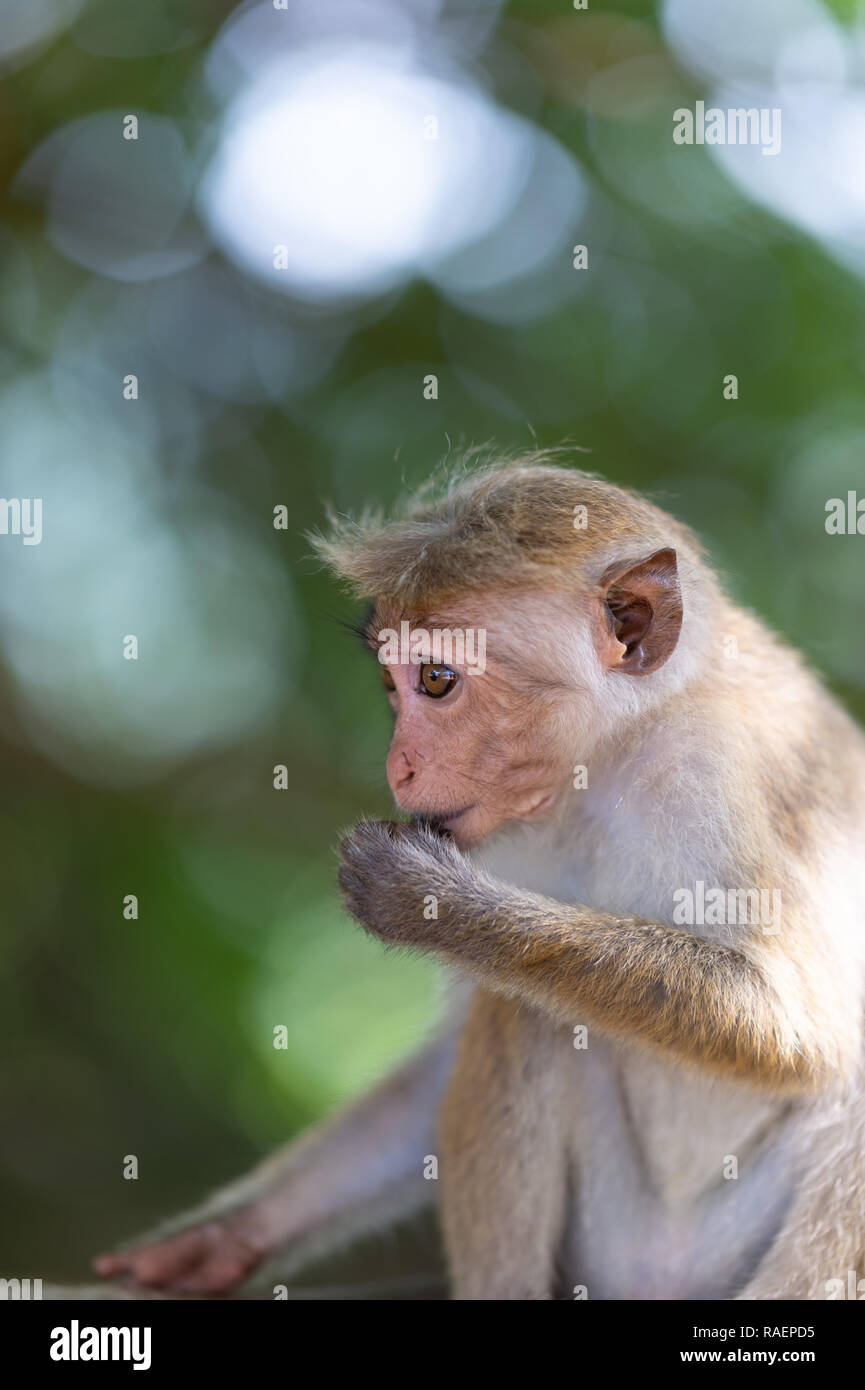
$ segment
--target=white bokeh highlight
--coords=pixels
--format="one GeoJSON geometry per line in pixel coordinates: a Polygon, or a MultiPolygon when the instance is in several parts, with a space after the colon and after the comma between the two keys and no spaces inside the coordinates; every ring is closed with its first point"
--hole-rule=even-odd
{"type": "MultiPolygon", "coordinates": [[[[471,243],[482,240],[508,219],[528,187],[536,162],[556,144],[528,121],[500,107],[475,85],[428,74],[402,49],[360,44],[340,49],[327,44],[273,65],[247,86],[226,111],[219,145],[200,189],[200,208],[219,247],[251,274],[291,294],[311,300],[378,294],[422,272],[434,280],[437,266],[471,243]],[[274,268],[274,251],[284,247],[285,268],[274,268]],[[424,138],[431,117],[437,122],[437,139],[424,138]]],[[[561,150],[558,164],[577,169],[571,157],[561,150]]],[[[506,265],[510,256],[500,245],[497,252],[506,265]]],[[[513,234],[525,241],[518,224],[513,234]]]]}

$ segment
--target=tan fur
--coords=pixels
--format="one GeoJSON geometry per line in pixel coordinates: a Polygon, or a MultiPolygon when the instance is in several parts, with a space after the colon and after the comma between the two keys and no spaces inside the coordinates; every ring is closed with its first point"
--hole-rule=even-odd
{"type": "MultiPolygon", "coordinates": [[[[311,537],[320,556],[360,595],[386,596],[416,609],[433,600],[461,599],[482,589],[524,590],[527,584],[558,582],[575,556],[574,506],[585,505],[589,510],[592,534],[602,538],[610,560],[629,552],[642,556],[670,541],[695,558],[702,552],[694,534],[639,496],[583,472],[550,467],[546,460],[556,456],[556,450],[466,469],[458,465],[402,504],[396,517],[387,521],[374,511],[359,519],[333,517],[330,534],[311,537]]],[[[599,581],[607,564],[600,561],[595,580],[599,581]]]]}
{"type": "MultiPolygon", "coordinates": [[[[821,1106],[857,1125],[863,1104],[861,1072],[865,890],[856,845],[865,825],[865,759],[862,736],[790,650],[727,600],[690,533],[646,503],[599,480],[530,461],[454,482],[441,500],[407,508],[406,519],[363,530],[342,527],[327,554],[342,574],[414,622],[444,611],[449,624],[487,620],[495,659],[462,726],[504,730],[496,771],[484,763],[480,796],[490,834],[462,833],[475,864],[416,827],[383,835],[376,826],[362,826],[344,843],[342,881],[350,909],[378,937],[448,958],[493,993],[563,1022],[586,1022],[614,1046],[610,1075],[626,1088],[640,1067],[638,1045],[669,1061],[651,1076],[655,1110],[663,1109],[678,1066],[723,1079],[730,1147],[746,1149],[751,1129],[766,1136],[760,1159],[775,1195],[736,1197],[754,1220],[708,1283],[674,1253],[682,1230],[711,1229],[718,1197],[709,1187],[686,1216],[661,1214],[654,1224],[672,1243],[668,1296],[730,1296],[762,1252],[789,1244],[780,1209],[801,1210],[821,1106]],[[671,544],[678,554],[685,619],[675,653],[661,670],[637,680],[604,668],[603,582],[671,544]],[[710,886],[779,889],[784,916],[777,934],[752,925],[672,928],[670,890],[699,878],[710,886]],[[543,827],[514,822],[511,781],[529,743],[546,782],[557,769],[564,789],[543,827]],[[590,790],[580,798],[567,789],[566,766],[579,762],[590,768],[590,790]],[[439,896],[438,918],[424,921],[421,902],[430,891],[439,896]],[[587,531],[573,531],[572,512],[578,503],[589,510],[587,531]],[[525,705],[531,686],[553,693],[547,705],[525,705]],[[798,1163],[804,1170],[794,1191],[782,1176],[798,1163]],[[724,659],[723,642],[737,643],[735,660],[724,659]],[[764,1232],[760,1206],[778,1223],[764,1232]]],[[[434,808],[445,787],[468,787],[479,760],[469,732],[454,737],[443,711],[434,711],[409,733],[422,755],[407,809],[434,808]]],[[[459,1062],[453,1088],[469,1097],[462,1111],[465,1126],[495,1122],[485,1105],[484,1048],[498,1056],[498,1083],[520,1071],[488,1038],[459,1062]]],[[[506,1187],[503,1154],[490,1145],[473,1181],[460,1169],[461,1202],[501,1230],[489,1193],[506,1187]]],[[[850,1227],[845,1259],[858,1256],[863,1175],[849,1154],[843,1165],[850,1227]]],[[[840,1249],[803,1271],[816,1252],[799,1247],[796,1281],[813,1292],[833,1276],[840,1249]]],[[[451,1230],[458,1289],[469,1297],[485,1281],[451,1230]]],[[[538,1125],[520,1120],[529,1092],[514,1083],[509,1110],[517,1150],[538,1125]]],[[[519,1276],[516,1238],[509,1276],[500,1254],[486,1270],[488,1297],[519,1276]]],[[[593,1161],[576,1145],[575,1167],[593,1161]]],[[[666,1169],[663,1188],[675,1191],[675,1174],[666,1169]]],[[[514,1165],[510,1202],[518,1201],[514,1165]]],[[[482,1229],[464,1240],[484,1244],[482,1229]]]]}
{"type": "Polygon", "coordinates": [[[444,1239],[450,1254],[452,1279],[462,1298],[549,1300],[554,1287],[556,1250],[565,1215],[566,1153],[558,1091],[555,1039],[531,1012],[516,1010],[502,999],[479,990],[461,1034],[460,1050],[440,1116],[440,1147],[444,1172],[441,1210],[444,1239]],[[520,1116],[513,1113],[514,1097],[519,1096],[520,1116]],[[518,1247],[521,1253],[516,1269],[513,1251],[518,1247]],[[544,1133],[545,1143],[537,1144],[538,1132],[544,1133]]]}

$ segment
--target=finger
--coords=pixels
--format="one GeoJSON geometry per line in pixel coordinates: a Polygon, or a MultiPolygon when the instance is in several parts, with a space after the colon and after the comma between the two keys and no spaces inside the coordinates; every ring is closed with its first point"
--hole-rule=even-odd
{"type": "Polygon", "coordinates": [[[177,1290],[190,1293],[213,1294],[227,1291],[234,1288],[245,1279],[258,1260],[246,1253],[219,1253],[213,1255],[177,1282],[177,1290]]]}
{"type": "Polygon", "coordinates": [[[205,1255],[209,1247],[207,1239],[201,1231],[190,1231],[174,1238],[130,1252],[133,1257],[130,1267],[130,1272],[137,1283],[147,1287],[163,1287],[170,1283],[174,1283],[205,1255]]]}
{"type": "Polygon", "coordinates": [[[131,1252],[104,1252],[93,1258],[92,1265],[95,1272],[102,1277],[110,1277],[122,1274],[129,1271],[131,1252]]]}

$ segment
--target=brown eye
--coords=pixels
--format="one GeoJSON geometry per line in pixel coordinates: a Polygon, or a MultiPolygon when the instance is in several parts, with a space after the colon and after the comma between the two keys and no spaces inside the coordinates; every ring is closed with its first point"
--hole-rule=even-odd
{"type": "Polygon", "coordinates": [[[442,698],[453,688],[458,679],[456,673],[449,667],[438,664],[424,664],[421,668],[421,682],[423,690],[426,694],[434,698],[442,698]]]}
{"type": "Polygon", "coordinates": [[[395,691],[396,687],[392,675],[387,667],[383,666],[382,669],[382,678],[385,689],[389,692],[395,691]]]}

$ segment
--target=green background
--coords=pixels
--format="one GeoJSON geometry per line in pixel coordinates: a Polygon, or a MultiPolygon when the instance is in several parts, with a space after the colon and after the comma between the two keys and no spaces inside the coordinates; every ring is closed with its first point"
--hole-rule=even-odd
{"type": "MultiPolygon", "coordinates": [[[[571,442],[576,464],[647,491],[698,529],[736,596],[801,647],[853,712],[865,714],[865,539],[826,536],[824,502],[864,483],[865,286],[827,247],[745,196],[705,149],[673,147],[669,113],[707,93],[667,48],[652,5],[591,6],[586,14],[543,0],[505,5],[476,62],[496,100],[546,129],[578,159],[590,197],[582,221],[562,228],[560,252],[542,276],[543,307],[512,313],[514,286],[497,289],[485,317],[416,277],[345,311],[327,365],[312,383],[265,402],[184,379],[179,428],[144,440],[161,491],[141,503],[156,548],[143,594],[155,603],[174,554],[186,565],[186,603],[162,613],[157,634],[138,590],[106,620],[99,605],[124,594],[124,558],[142,540],[135,509],[117,511],[108,549],[71,543],[81,519],[47,483],[25,481],[32,429],[57,416],[51,463],[68,479],[88,458],[95,418],[148,333],[147,309],[166,279],[127,284],[75,261],[52,237],[45,197],[21,186],[21,171],[46,139],[75,119],[98,111],[149,112],[175,121],[187,141],[206,137],[211,114],[190,93],[229,5],[181,0],[142,9],[165,26],[162,49],[142,55],[133,43],[140,7],[83,6],[67,26],[12,64],[2,80],[0,346],[7,495],[45,492],[43,545],[18,551],[0,636],[3,879],[0,960],[0,1275],[81,1278],[90,1255],[198,1198],[369,1082],[422,1035],[436,1009],[437,973],[430,964],[386,954],[344,917],[336,895],[334,847],[341,827],[391,807],[383,772],[390,717],[368,657],[339,623],[354,611],[312,559],[302,533],[323,521],[326,498],[340,509],[393,500],[452,448],[491,441],[509,450],[571,442]],[[112,358],[112,338],[76,338],[76,306],[85,303],[93,324],[123,324],[127,351],[112,358]],[[139,662],[120,659],[124,633],[141,632],[139,662]],[[230,724],[264,685],[269,693],[255,717],[230,724]],[[589,246],[589,270],[571,268],[573,243],[589,246]],[[125,1154],[140,1158],[138,1182],[122,1180],[125,1154]],[[109,384],[87,373],[96,358],[114,367],[109,384]],[[724,374],[738,375],[739,400],[722,399],[724,374]],[[288,767],[290,791],[273,790],[274,765],[288,767]],[[420,383],[434,371],[440,398],[424,400],[420,383]],[[123,919],[123,897],[138,895],[139,919],[123,919]],[[274,1025],[287,1025],[288,1049],[273,1049],[274,1025]],[[288,506],[288,530],[271,525],[277,504],[288,506]],[[74,593],[80,631],[61,606],[74,593]]],[[[206,259],[249,315],[317,345],[330,328],[287,297],[280,301],[211,249],[206,259]]],[[[114,479],[143,440],[118,409],[97,427],[114,479]]],[[[236,343],[213,341],[215,380],[236,343]]],[[[188,368],[163,352],[161,386],[188,368]]],[[[102,505],[82,472],[70,495],[102,505]]]]}

